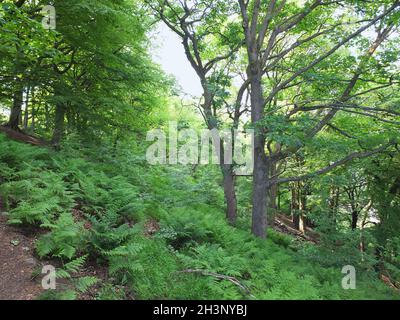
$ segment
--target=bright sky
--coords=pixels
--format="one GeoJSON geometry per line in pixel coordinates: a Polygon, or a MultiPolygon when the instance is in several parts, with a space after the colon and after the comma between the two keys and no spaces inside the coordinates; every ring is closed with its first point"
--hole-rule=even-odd
{"type": "Polygon", "coordinates": [[[185,94],[193,96],[200,97],[202,92],[200,82],[195,72],[192,68],[185,55],[183,47],[179,37],[171,31],[163,24],[159,24],[155,32],[152,36],[152,41],[154,49],[153,57],[162,67],[165,72],[174,76],[185,94]]]}

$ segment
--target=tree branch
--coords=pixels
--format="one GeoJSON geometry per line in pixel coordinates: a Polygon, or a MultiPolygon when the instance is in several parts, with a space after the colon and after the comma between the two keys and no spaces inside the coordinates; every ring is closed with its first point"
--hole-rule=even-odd
{"type": "Polygon", "coordinates": [[[355,159],[363,159],[382,152],[388,149],[388,148],[397,144],[397,142],[391,142],[387,144],[373,150],[364,152],[355,152],[338,161],[337,161],[326,167],[315,172],[300,176],[296,177],[289,177],[285,178],[277,179],[271,182],[271,185],[280,184],[290,182],[297,182],[306,180],[329,172],[336,168],[345,164],[355,159]]]}
{"type": "Polygon", "coordinates": [[[239,280],[234,277],[230,276],[228,276],[212,272],[210,272],[206,270],[201,270],[195,269],[197,270],[191,269],[189,269],[185,270],[179,271],[179,273],[191,273],[200,274],[206,276],[211,276],[221,280],[226,280],[236,285],[237,286],[248,295],[253,298],[255,298],[256,297],[251,294],[251,292],[245,285],[241,284],[239,280]]]}
{"type": "Polygon", "coordinates": [[[353,33],[345,38],[337,44],[330,50],[324,54],[313,61],[311,63],[295,72],[291,77],[283,82],[273,90],[265,100],[264,105],[268,104],[274,97],[274,96],[294,80],[301,75],[308,71],[321,62],[336,52],[340,48],[344,45],[376,23],[376,22],[385,17],[393,11],[400,5],[400,1],[396,1],[390,8],[381,14],[376,17],[370,22],[353,33]]]}

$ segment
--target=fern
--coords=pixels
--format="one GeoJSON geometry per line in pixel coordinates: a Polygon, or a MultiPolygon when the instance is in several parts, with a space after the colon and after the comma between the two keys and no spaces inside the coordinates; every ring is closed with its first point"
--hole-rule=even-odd
{"type": "MultiPolygon", "coordinates": [[[[131,289],[137,299],[245,299],[242,291],[228,281],[200,275],[181,272],[186,269],[199,269],[234,277],[251,290],[252,295],[260,299],[312,299],[391,298],[394,294],[381,283],[371,279],[369,273],[357,272],[357,290],[342,290],[340,284],[341,274],[337,267],[339,254],[329,249],[324,257],[317,246],[302,246],[294,253],[291,238],[271,231],[268,240],[255,239],[244,228],[249,222],[248,207],[240,203],[240,225],[236,229],[226,224],[222,210],[223,194],[218,186],[219,172],[209,167],[197,170],[193,177],[187,168],[149,167],[125,146],[117,151],[118,157],[112,158],[106,143],[98,148],[84,149],[72,145],[57,154],[43,148],[35,148],[6,140],[0,133],[0,194],[9,214],[9,222],[21,224],[39,224],[46,233],[35,243],[38,255],[59,261],[56,275],[60,280],[60,291],[46,293],[48,299],[75,299],[95,285],[99,287],[98,299],[124,299],[131,289]],[[85,261],[89,256],[99,264],[107,265],[111,282],[101,283],[101,279],[85,275],[85,261]],[[161,230],[152,236],[144,236],[143,224],[150,216],[160,219],[161,230]]],[[[385,251],[386,268],[396,280],[400,278],[398,253],[400,246],[398,242],[389,243],[385,251]]],[[[342,257],[348,259],[358,260],[358,248],[349,242],[357,253],[342,257]]],[[[240,181],[241,192],[248,193],[250,189],[246,181],[240,181]]]]}
{"type": "Polygon", "coordinates": [[[19,172],[14,181],[10,181],[2,185],[0,191],[4,196],[7,207],[13,206],[9,211],[10,215],[10,222],[19,224],[26,223],[30,224],[50,222],[60,213],[65,210],[73,208],[73,196],[61,179],[59,175],[50,172],[42,173],[32,170],[27,169],[19,172]]]}
{"type": "Polygon", "coordinates": [[[75,283],[75,289],[81,293],[84,293],[88,291],[89,288],[97,284],[99,280],[98,278],[90,276],[86,276],[88,277],[82,277],[78,279],[75,283]]]}
{"type": "Polygon", "coordinates": [[[48,290],[43,293],[39,296],[39,300],[76,300],[77,296],[75,291],[70,289],[66,289],[68,290],[56,290],[58,291],[52,290],[48,290]]]}
{"type": "Polygon", "coordinates": [[[69,273],[76,273],[82,268],[86,261],[87,257],[87,255],[85,255],[75,259],[64,265],[64,269],[69,273]]]}
{"type": "Polygon", "coordinates": [[[86,233],[81,223],[74,222],[74,219],[70,213],[62,213],[56,222],[43,224],[42,227],[49,228],[51,232],[41,237],[37,242],[36,246],[39,256],[43,257],[49,255],[50,253],[57,257],[71,259],[75,256],[77,249],[83,246],[86,233]]]}
{"type": "Polygon", "coordinates": [[[70,279],[70,280],[76,291],[81,293],[85,293],[89,288],[96,284],[99,280],[98,278],[92,276],[88,276],[76,278],[74,278],[74,274],[76,274],[80,272],[84,266],[88,255],[84,255],[69,262],[63,265],[63,267],[56,270],[56,277],[59,279],[70,279]]]}
{"type": "Polygon", "coordinates": [[[108,211],[99,218],[93,217],[88,217],[88,218],[92,225],[92,229],[88,240],[90,252],[100,254],[107,252],[126,243],[131,238],[138,234],[141,230],[137,227],[131,227],[125,223],[123,217],[116,213],[111,211],[108,211]]]}
{"type": "Polygon", "coordinates": [[[143,248],[140,244],[132,243],[122,246],[120,246],[112,250],[105,253],[109,260],[109,270],[110,274],[114,275],[122,271],[130,273],[132,275],[136,273],[136,272],[140,272],[144,271],[142,265],[138,262],[136,258],[138,254],[143,248]]]}

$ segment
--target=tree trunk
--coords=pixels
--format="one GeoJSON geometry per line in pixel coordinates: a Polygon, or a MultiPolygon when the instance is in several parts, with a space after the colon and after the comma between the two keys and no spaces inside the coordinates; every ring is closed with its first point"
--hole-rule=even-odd
{"type": "Polygon", "coordinates": [[[329,205],[331,213],[331,218],[332,228],[336,229],[336,218],[337,212],[339,205],[340,190],[339,188],[335,186],[331,186],[330,192],[329,205]]]}
{"type": "Polygon", "coordinates": [[[300,214],[299,225],[299,231],[301,231],[304,235],[306,232],[306,216],[305,214],[307,210],[307,190],[303,185],[300,189],[300,193],[299,210],[300,214]]]}
{"type": "Polygon", "coordinates": [[[265,159],[264,150],[260,151],[260,141],[258,141],[259,146],[255,151],[256,153],[254,161],[253,186],[253,199],[252,222],[252,233],[256,236],[262,238],[266,238],[267,218],[267,210],[268,206],[267,201],[268,198],[267,195],[270,190],[268,190],[268,164],[265,159]]]}
{"type": "Polygon", "coordinates": [[[66,109],[64,104],[59,104],[59,102],[56,106],[55,113],[55,125],[53,133],[52,142],[52,143],[55,148],[59,148],[60,143],[63,137],[64,131],[64,121],[66,109]]]}
{"type": "MultiPolygon", "coordinates": [[[[277,201],[278,195],[278,190],[279,186],[278,184],[273,184],[270,188],[268,204],[269,202],[269,208],[273,209],[275,211],[279,210],[278,209],[277,201]]],[[[274,178],[277,174],[277,163],[275,162],[271,162],[270,176],[274,178]]]]}
{"type": "Polygon", "coordinates": [[[31,128],[33,133],[35,131],[36,121],[36,116],[35,107],[33,103],[32,102],[31,113],[31,128]]]}
{"type": "Polygon", "coordinates": [[[227,207],[226,210],[226,217],[228,221],[231,225],[235,225],[237,218],[237,203],[235,191],[235,177],[233,171],[232,165],[224,165],[222,168],[223,176],[224,194],[227,207]]]}
{"type": "Polygon", "coordinates": [[[24,130],[27,130],[28,126],[29,116],[29,100],[30,90],[29,86],[26,92],[26,97],[25,106],[24,117],[23,126],[24,130]]]}
{"type": "Polygon", "coordinates": [[[15,81],[15,85],[13,95],[13,102],[8,124],[6,125],[14,130],[19,130],[19,125],[22,124],[22,111],[23,99],[24,85],[22,80],[21,75],[24,71],[24,66],[21,62],[23,59],[23,52],[19,44],[16,44],[16,54],[14,68],[15,81]]]}
{"type": "Polygon", "coordinates": [[[281,191],[278,185],[277,192],[277,210],[280,211],[281,211],[281,191]]]}
{"type": "MultiPolygon", "coordinates": [[[[224,145],[224,140],[219,136],[212,136],[215,143],[215,147],[219,146],[219,150],[217,149],[215,150],[219,158],[219,163],[223,179],[224,196],[226,203],[226,217],[230,225],[234,225],[237,220],[237,203],[235,185],[235,178],[233,165],[229,163],[225,163],[225,148],[228,147],[224,145]]],[[[213,130],[218,129],[217,125],[213,116],[209,111],[212,104],[212,100],[209,96],[208,90],[204,86],[204,91],[205,103],[203,107],[204,110],[208,110],[206,113],[207,125],[209,130],[213,130]]],[[[234,150],[234,145],[230,146],[231,150],[234,150]]],[[[234,142],[232,140],[232,145],[234,142]]]]}
{"type": "Polygon", "coordinates": [[[351,224],[352,230],[356,230],[357,228],[359,213],[357,211],[353,211],[352,214],[352,222],[351,224]]]}
{"type": "Polygon", "coordinates": [[[67,130],[76,128],[76,119],[75,114],[72,109],[68,109],[70,110],[67,110],[66,114],[67,126],[67,130]]]}
{"type": "Polygon", "coordinates": [[[264,103],[261,79],[261,72],[259,64],[257,60],[257,54],[253,52],[251,60],[254,60],[249,69],[249,77],[251,80],[251,111],[252,123],[255,129],[254,146],[254,160],[253,183],[253,194],[252,225],[252,233],[259,238],[266,238],[268,199],[268,195],[270,191],[268,187],[269,182],[270,162],[265,153],[265,145],[266,141],[265,134],[265,130],[259,126],[260,122],[264,117],[264,103]]]}
{"type": "Polygon", "coordinates": [[[291,209],[292,221],[294,224],[296,230],[300,230],[300,219],[299,210],[300,212],[299,195],[298,184],[294,182],[291,186],[291,209]]]}
{"type": "Polygon", "coordinates": [[[23,94],[23,88],[22,86],[19,82],[13,96],[13,104],[7,126],[14,130],[18,130],[19,126],[22,122],[22,114],[23,94]]]}

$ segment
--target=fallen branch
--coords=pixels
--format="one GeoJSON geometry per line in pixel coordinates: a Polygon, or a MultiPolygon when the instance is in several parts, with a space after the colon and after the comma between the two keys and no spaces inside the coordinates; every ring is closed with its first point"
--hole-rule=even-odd
{"type": "Polygon", "coordinates": [[[179,273],[193,273],[200,274],[204,276],[209,276],[222,280],[226,280],[236,285],[237,286],[248,295],[253,298],[255,299],[257,298],[253,295],[252,295],[250,290],[237,279],[234,277],[220,274],[212,272],[206,271],[208,270],[192,269],[189,269],[185,270],[179,271],[179,273]]]}
{"type": "Polygon", "coordinates": [[[391,288],[397,291],[400,291],[400,283],[397,282],[392,280],[389,275],[387,271],[385,269],[385,273],[389,276],[385,276],[383,273],[380,275],[381,280],[387,285],[391,288]]]}
{"type": "Polygon", "coordinates": [[[314,244],[318,244],[319,240],[318,239],[319,235],[316,232],[309,228],[306,228],[305,233],[303,233],[300,231],[294,228],[288,224],[288,219],[285,217],[279,214],[275,215],[275,219],[274,223],[280,227],[286,229],[286,232],[281,232],[283,231],[278,230],[279,232],[288,234],[295,237],[300,238],[303,240],[314,243],[314,244]]]}

